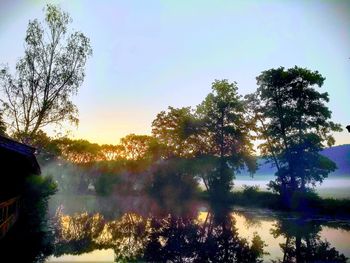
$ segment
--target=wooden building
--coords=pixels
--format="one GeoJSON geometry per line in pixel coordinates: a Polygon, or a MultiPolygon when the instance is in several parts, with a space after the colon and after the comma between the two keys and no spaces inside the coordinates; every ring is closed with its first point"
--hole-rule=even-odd
{"type": "Polygon", "coordinates": [[[34,154],[36,149],[29,146],[10,139],[6,137],[0,136],[0,172],[1,176],[0,187],[0,239],[5,236],[5,235],[17,219],[20,211],[21,195],[24,190],[26,177],[33,175],[38,175],[41,173],[39,165],[34,154]]]}

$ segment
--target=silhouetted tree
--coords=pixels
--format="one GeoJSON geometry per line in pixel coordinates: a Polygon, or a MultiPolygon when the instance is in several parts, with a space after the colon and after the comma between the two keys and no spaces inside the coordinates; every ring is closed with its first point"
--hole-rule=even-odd
{"type": "Polygon", "coordinates": [[[123,157],[127,159],[137,160],[140,159],[146,158],[149,153],[151,143],[153,139],[151,136],[144,135],[140,135],[130,134],[120,139],[120,144],[123,148],[123,157]]]}
{"type": "Polygon", "coordinates": [[[103,144],[105,145],[101,145],[100,150],[103,160],[110,161],[114,160],[121,159],[123,155],[124,147],[121,145],[103,144]]]}
{"type": "Polygon", "coordinates": [[[162,111],[158,114],[157,114],[156,118],[152,123],[152,133],[155,138],[159,141],[159,143],[165,146],[165,152],[163,153],[164,157],[168,158],[173,157],[193,157],[196,152],[197,145],[196,138],[190,130],[189,130],[193,123],[195,118],[192,112],[190,107],[177,108],[169,107],[167,111],[162,111]]]}
{"type": "MultiPolygon", "coordinates": [[[[31,143],[30,141],[31,146],[35,147],[36,149],[36,155],[40,165],[43,166],[55,160],[59,157],[61,153],[56,140],[54,140],[50,137],[43,131],[42,130],[38,130],[35,135],[31,136],[31,143]]],[[[17,139],[16,136],[15,139],[17,139]]]]}
{"type": "Polygon", "coordinates": [[[281,194],[287,204],[289,203],[288,199],[297,191],[305,192],[308,185],[314,185],[318,182],[322,182],[330,172],[336,169],[335,163],[318,153],[327,145],[330,146],[334,144],[333,131],[341,131],[340,125],[330,122],[331,112],[326,105],[329,100],[327,93],[319,93],[315,87],[321,87],[325,79],[318,71],[313,72],[307,69],[296,67],[285,70],[281,67],[262,72],[257,78],[258,89],[255,94],[247,97],[258,121],[258,138],[264,141],[259,146],[263,155],[267,156],[277,167],[276,181],[270,183],[270,187],[281,194]]]}
{"type": "Polygon", "coordinates": [[[89,40],[82,32],[74,32],[68,36],[68,26],[71,21],[70,16],[55,6],[51,5],[47,5],[44,25],[37,20],[29,21],[25,39],[25,55],[18,62],[16,66],[16,75],[11,75],[7,66],[0,69],[0,85],[3,91],[3,97],[2,101],[7,120],[12,133],[14,133],[23,140],[29,139],[34,135],[42,128],[50,124],[60,124],[65,121],[75,123],[79,122],[77,116],[78,111],[76,107],[70,99],[71,95],[76,94],[84,78],[84,71],[87,58],[92,54],[89,40]]]}
{"type": "Polygon", "coordinates": [[[78,164],[89,163],[97,161],[101,159],[101,154],[99,145],[95,143],[91,143],[86,140],[75,140],[67,138],[56,139],[55,141],[60,151],[61,156],[66,160],[78,164]]]}
{"type": "Polygon", "coordinates": [[[212,85],[212,91],[197,108],[197,117],[200,121],[201,127],[197,128],[199,140],[207,147],[201,150],[201,154],[212,157],[210,161],[216,163],[215,167],[211,172],[208,182],[209,187],[218,195],[230,191],[235,172],[247,166],[251,173],[255,170],[256,163],[253,157],[252,139],[250,132],[252,124],[247,122],[245,115],[246,110],[242,98],[238,95],[236,83],[230,83],[226,80],[216,80],[212,85]]]}
{"type": "Polygon", "coordinates": [[[194,198],[198,190],[196,181],[194,178],[191,168],[192,164],[192,160],[173,158],[159,163],[152,169],[150,179],[147,186],[148,193],[158,201],[163,209],[166,209],[170,211],[177,212],[185,206],[182,204],[194,198]]]}

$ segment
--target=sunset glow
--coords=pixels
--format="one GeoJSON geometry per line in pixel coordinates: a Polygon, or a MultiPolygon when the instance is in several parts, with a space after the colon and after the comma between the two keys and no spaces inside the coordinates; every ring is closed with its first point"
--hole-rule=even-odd
{"type": "MultiPolygon", "coordinates": [[[[244,95],[256,89],[255,77],[265,69],[281,66],[290,67],[297,65],[319,71],[326,79],[323,90],[330,93],[330,101],[329,106],[333,113],[333,121],[338,122],[344,126],[349,123],[350,73],[349,49],[350,43],[350,4],[345,1],[283,1],[271,1],[263,3],[259,1],[220,1],[220,3],[208,1],[149,1],[141,3],[126,1],[101,2],[89,1],[49,1],[58,4],[73,17],[73,27],[82,31],[92,40],[93,56],[88,62],[85,82],[74,99],[80,112],[80,123],[78,127],[66,127],[75,138],[82,138],[99,143],[118,143],[120,138],[130,133],[143,134],[151,134],[151,124],[157,113],[169,107],[195,106],[200,103],[210,90],[211,83],[216,79],[226,78],[230,81],[237,81],[240,93],[244,95]]],[[[48,1],[3,1],[0,5],[0,41],[2,45],[0,52],[1,62],[6,63],[13,67],[23,51],[23,38],[28,20],[43,17],[42,8],[48,1]]],[[[350,143],[350,136],[345,132],[335,135],[337,144],[350,143]]]]}

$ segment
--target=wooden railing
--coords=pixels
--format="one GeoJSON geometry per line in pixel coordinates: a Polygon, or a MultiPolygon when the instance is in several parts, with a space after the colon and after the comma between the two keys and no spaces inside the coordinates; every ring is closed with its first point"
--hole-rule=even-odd
{"type": "Polygon", "coordinates": [[[18,219],[20,204],[20,196],[19,196],[12,198],[1,203],[0,204],[0,239],[2,239],[17,220],[18,219]]]}

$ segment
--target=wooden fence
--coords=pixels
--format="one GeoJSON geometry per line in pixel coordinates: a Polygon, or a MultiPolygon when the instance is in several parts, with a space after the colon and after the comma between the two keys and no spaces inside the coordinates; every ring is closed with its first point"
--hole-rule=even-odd
{"type": "Polygon", "coordinates": [[[1,203],[0,204],[0,239],[2,239],[18,219],[20,204],[20,197],[18,196],[13,198],[12,198],[1,203]]]}

